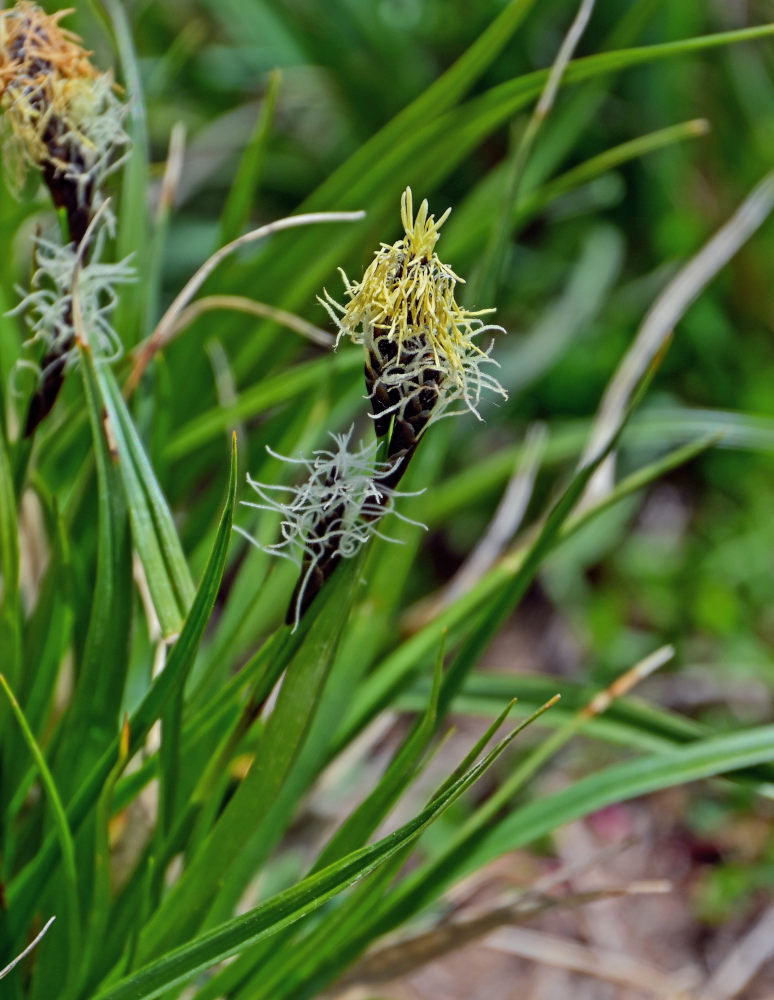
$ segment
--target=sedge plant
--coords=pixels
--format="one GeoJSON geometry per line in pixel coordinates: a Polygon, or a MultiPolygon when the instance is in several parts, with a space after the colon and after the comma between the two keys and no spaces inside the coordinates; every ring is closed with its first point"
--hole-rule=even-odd
{"type": "MultiPolygon", "coordinates": [[[[477,740],[452,761],[443,742],[454,708],[472,697],[488,647],[551,559],[565,544],[659,478],[717,444],[715,435],[659,442],[655,458],[620,476],[614,463],[676,324],[715,274],[765,220],[774,203],[774,182],[766,178],[656,299],[590,427],[570,446],[541,508],[487,533],[476,571],[446,599],[415,603],[423,542],[488,474],[495,486],[514,472],[513,456],[484,455],[486,420],[507,409],[518,387],[491,305],[466,299],[466,289],[501,289],[500,254],[520,218],[565,198],[612,165],[703,132],[695,122],[641,137],[528,189],[522,182],[536,136],[563,80],[597,89],[611,71],[774,34],[774,24],[638,47],[638,17],[624,18],[617,50],[571,61],[590,4],[551,70],[523,74],[466,97],[525,21],[532,3],[512,0],[451,67],[351,155],[288,217],[245,231],[271,126],[271,91],[220,220],[220,249],[201,257],[164,312],[158,307],[182,147],[173,143],[155,215],[151,211],[146,119],[130,25],[120,4],[105,3],[99,23],[118,56],[115,69],[103,71],[58,14],[23,0],[0,14],[0,101],[18,208],[2,219],[25,246],[27,281],[4,289],[0,447],[0,796],[0,978],[10,1000],[119,1000],[187,996],[198,1000],[314,997],[400,968],[537,912],[530,887],[459,930],[447,925],[444,895],[467,875],[603,806],[702,778],[723,776],[755,795],[769,795],[774,739],[770,725],[713,732],[681,716],[628,698],[630,688],[673,656],[660,648],[596,691],[512,676],[477,740]],[[513,152],[514,173],[480,190],[490,221],[449,232],[449,254],[479,248],[469,287],[445,257],[449,210],[436,216],[434,191],[464,157],[542,94],[541,113],[513,152]],[[634,750],[556,791],[535,783],[542,769],[580,732],[634,750]],[[309,823],[308,802],[329,794],[337,819],[293,846],[292,828],[309,823]],[[389,759],[359,782],[387,719],[396,735],[389,759]],[[445,463],[460,446],[470,454],[464,481],[444,478],[445,463]],[[201,326],[219,330],[205,351],[196,346],[201,326]],[[412,951],[383,940],[397,931],[418,946],[412,951]],[[474,800],[467,792],[488,771],[487,793],[474,800]]],[[[550,474],[548,441],[514,475],[550,474]]]]}

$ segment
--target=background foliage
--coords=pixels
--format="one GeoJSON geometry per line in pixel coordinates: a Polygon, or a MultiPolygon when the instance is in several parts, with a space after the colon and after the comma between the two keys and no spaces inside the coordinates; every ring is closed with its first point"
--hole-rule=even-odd
{"type": "MultiPolygon", "coordinates": [[[[627,799],[718,774],[733,778],[694,789],[664,821],[715,853],[696,874],[691,909],[697,928],[754,920],[774,878],[769,836],[726,850],[727,830],[771,819],[772,600],[774,398],[772,225],[762,227],[685,316],[620,441],[620,500],[573,522],[585,478],[574,474],[603,392],[655,297],[741,202],[774,161],[774,29],[713,44],[697,39],[766,25],[768,4],[599,0],[553,111],[542,128],[518,191],[500,270],[486,265],[511,160],[528,115],[575,11],[574,2],[211,0],[130,3],[81,4],[68,22],[128,89],[135,152],[116,188],[119,256],[132,252],[142,280],[123,294],[118,320],[128,359],[113,371],[82,358],[27,460],[17,432],[21,403],[7,391],[22,332],[16,316],[0,319],[2,658],[10,693],[3,700],[3,966],[54,913],[58,919],[34,953],[2,983],[11,998],[177,996],[184,981],[197,999],[319,996],[384,935],[400,926],[431,954],[422,932],[443,927],[452,906],[443,894],[468,874],[520,847],[551,857],[561,825],[627,799]],[[215,248],[253,226],[300,211],[367,210],[365,221],[288,230],[228,260],[205,285],[204,294],[249,296],[327,326],[315,295],[339,290],[338,265],[357,276],[380,241],[397,237],[399,192],[409,183],[437,214],[453,205],[438,251],[468,280],[468,305],[489,294],[508,333],[495,348],[510,401],[432,428],[411,468],[405,512],[430,527],[392,526],[404,546],[373,543],[364,560],[341,568],[294,637],[281,626],[295,574],[231,533],[232,520],[270,543],[278,523],[239,507],[246,469],[266,483],[284,474],[265,446],[286,454],[318,448],[362,411],[361,357],[353,347],[332,355],[273,322],[230,310],[205,312],[151,363],[128,406],[120,396],[134,347],[149,335],[172,296],[215,248]],[[536,476],[521,536],[474,588],[438,613],[437,598],[485,530],[537,424],[536,476]],[[646,700],[621,699],[601,718],[576,717],[594,694],[666,642],[676,645],[674,661],[642,689],[646,700]],[[563,699],[513,744],[486,755],[476,740],[517,695],[513,716],[522,721],[557,692],[563,699]],[[187,140],[173,205],[160,197],[171,128],[182,121],[187,140]],[[478,719],[464,744],[439,738],[459,717],[478,719]],[[264,703],[284,668],[288,676],[271,712],[264,703]],[[209,977],[203,971],[235,953],[241,956],[209,977]],[[565,508],[543,519],[564,488],[565,508]]],[[[48,202],[31,182],[21,201],[3,190],[0,306],[14,306],[14,285],[28,282],[30,237],[48,202]]]]}

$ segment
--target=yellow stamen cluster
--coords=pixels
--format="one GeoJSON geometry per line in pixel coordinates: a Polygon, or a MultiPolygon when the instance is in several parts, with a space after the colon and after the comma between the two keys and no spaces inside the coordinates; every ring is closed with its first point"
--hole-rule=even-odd
{"type": "Polygon", "coordinates": [[[342,305],[327,293],[320,300],[338,328],[340,338],[345,335],[366,349],[366,382],[379,438],[387,433],[390,420],[404,422],[403,430],[390,441],[390,456],[400,453],[412,439],[415,443],[430,423],[447,415],[469,411],[479,417],[478,406],[483,390],[507,398],[506,391],[484,367],[497,364],[490,356],[491,348],[480,348],[474,339],[489,331],[504,332],[501,327],[486,324],[480,317],[495,310],[469,311],[458,304],[455,297],[456,284],[463,281],[435,252],[441,227],[450,214],[450,208],[437,221],[430,213],[425,199],[414,217],[411,188],[404,190],[400,207],[405,236],[392,245],[382,244],[360,282],[351,282],[342,271],[348,301],[342,305]]]}
{"type": "Polygon", "coordinates": [[[22,179],[24,162],[40,167],[48,166],[63,174],[93,178],[95,170],[105,167],[110,145],[126,141],[120,126],[121,112],[114,97],[112,79],[106,74],[100,74],[89,60],[89,53],[81,46],[79,37],[61,27],[59,22],[68,10],[49,15],[34,3],[22,0],[0,15],[0,105],[12,136],[11,152],[16,154],[18,179],[22,179]]]}
{"type": "Polygon", "coordinates": [[[445,369],[462,370],[464,356],[472,349],[479,352],[472,340],[482,324],[477,318],[495,310],[488,309],[472,312],[461,307],[455,300],[455,286],[463,281],[451,268],[440,260],[434,249],[440,235],[439,230],[450,214],[450,208],[437,220],[428,213],[428,201],[423,200],[414,218],[411,188],[407,188],[401,198],[401,217],[405,232],[404,237],[391,245],[382,244],[360,282],[351,282],[341,271],[349,301],[343,307],[326,292],[324,303],[339,329],[339,336],[346,334],[357,343],[368,343],[374,335],[386,334],[391,341],[397,341],[399,352],[405,340],[418,336],[424,339],[437,364],[440,360],[445,369]],[[332,313],[331,306],[341,314],[332,313]]]}

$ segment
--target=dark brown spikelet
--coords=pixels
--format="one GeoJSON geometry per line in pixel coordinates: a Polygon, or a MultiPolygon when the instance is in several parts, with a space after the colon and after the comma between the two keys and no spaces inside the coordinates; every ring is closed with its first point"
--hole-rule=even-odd
{"type": "Polygon", "coordinates": [[[384,332],[376,331],[366,353],[365,380],[372,407],[377,438],[390,434],[386,458],[390,470],[376,481],[387,488],[395,488],[403,476],[424,432],[430,421],[439,398],[442,375],[424,336],[416,335],[406,339],[401,347],[384,332]]]}
{"type": "Polygon", "coordinates": [[[342,305],[326,291],[318,299],[338,328],[338,335],[365,347],[365,381],[372,408],[377,438],[388,439],[386,462],[390,469],[374,482],[392,488],[399,482],[430,423],[448,413],[468,410],[479,416],[477,407],[483,388],[506,398],[506,393],[494,377],[482,371],[482,366],[493,363],[488,350],[476,346],[475,339],[488,330],[502,330],[480,319],[493,309],[469,310],[456,303],[455,288],[462,280],[434,251],[450,208],[436,220],[424,199],[415,215],[410,187],[401,196],[401,219],[405,234],[391,245],[382,243],[359,281],[350,281],[342,270],[347,299],[342,305]]]}
{"type": "Polygon", "coordinates": [[[334,444],[329,448],[317,448],[309,457],[287,458],[268,449],[271,454],[292,464],[294,479],[302,465],[308,474],[296,485],[263,484],[248,476],[249,484],[258,496],[259,504],[245,502],[248,506],[281,514],[281,540],[268,546],[255,540],[241,528],[236,529],[264,551],[291,559],[300,568],[300,575],[289,603],[286,620],[294,631],[340,563],[356,556],[375,533],[384,541],[392,541],[389,535],[379,531],[377,524],[386,516],[393,516],[409,524],[421,526],[396,510],[395,500],[404,495],[379,484],[379,478],[391,470],[388,464],[377,457],[381,446],[375,441],[352,447],[353,424],[346,433],[330,433],[334,444]]]}
{"type": "Polygon", "coordinates": [[[43,372],[38,388],[30,401],[24,432],[25,437],[31,437],[39,425],[51,411],[63,386],[68,353],[72,349],[73,343],[72,338],[54,351],[48,352],[42,360],[43,372]]]}
{"type": "Polygon", "coordinates": [[[375,435],[380,439],[388,433],[391,421],[391,413],[400,401],[399,392],[394,388],[389,388],[380,380],[386,366],[396,361],[399,346],[390,338],[386,329],[375,329],[373,341],[367,349],[364,370],[365,381],[374,416],[375,435]]]}

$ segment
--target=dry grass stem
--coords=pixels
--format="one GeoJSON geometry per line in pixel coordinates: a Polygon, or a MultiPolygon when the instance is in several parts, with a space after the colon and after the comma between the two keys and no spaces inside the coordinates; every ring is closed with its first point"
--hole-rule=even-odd
{"type": "Polygon", "coordinates": [[[223,260],[243,247],[281,231],[307,225],[341,222],[359,221],[365,217],[364,211],[349,212],[323,212],[302,214],[277,220],[257,228],[226,244],[205,261],[181,290],[162,317],[154,331],[138,349],[134,367],[127,380],[125,392],[129,397],[136,387],[145,369],[155,353],[163,349],[174,334],[181,313],[189,304],[207,279],[223,260]]]}
{"type": "MultiPolygon", "coordinates": [[[[629,403],[639,384],[664,351],[676,326],[699,295],[764,222],[774,207],[774,171],[765,177],[745,200],[733,215],[669,283],[648,312],[632,344],[605,391],[581,463],[587,463],[604,448],[620,426],[629,403]]],[[[614,481],[615,463],[612,454],[601,465],[590,482],[585,495],[584,505],[607,494],[614,481]]]]}
{"type": "Polygon", "coordinates": [[[198,300],[182,310],[176,322],[169,332],[165,347],[180,333],[206,312],[219,309],[241,312],[272,321],[295,331],[318,345],[331,348],[336,340],[333,336],[321,328],[294,314],[262,302],[235,295],[211,295],[198,300]]]}
{"type": "Polygon", "coordinates": [[[487,947],[529,960],[615,984],[625,988],[639,991],[646,996],[664,998],[686,997],[688,992],[696,985],[693,972],[670,973],[625,954],[587,946],[582,943],[544,932],[523,928],[510,927],[498,930],[486,940],[487,947]]]}

